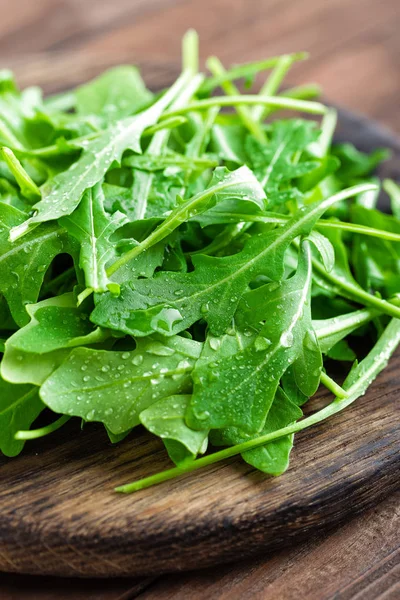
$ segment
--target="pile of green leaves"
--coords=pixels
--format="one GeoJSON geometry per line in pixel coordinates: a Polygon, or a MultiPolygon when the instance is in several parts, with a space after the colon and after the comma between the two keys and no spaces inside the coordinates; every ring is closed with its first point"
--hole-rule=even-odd
{"type": "Polygon", "coordinates": [[[400,189],[391,180],[384,184],[391,198],[392,214],[383,214],[376,207],[380,183],[371,173],[388,152],[379,149],[367,156],[349,144],[332,145],[337,114],[312,98],[317,92],[315,85],[279,91],[287,70],[305,55],[293,54],[225,69],[215,57],[208,60],[209,76],[198,73],[196,33],[190,31],[183,40],[183,72],[170,88],[156,95],[147,89],[136,67],[117,67],[76,90],[45,100],[37,87],[19,91],[10,72],[0,71],[0,349],[2,353],[0,385],[0,450],[9,457],[20,453],[26,440],[48,435],[72,418],[103,423],[113,444],[133,435],[139,425],[161,438],[176,468],[117,489],[127,493],[240,453],[247,463],[273,476],[286,471],[295,433],[338,412],[362,395],[400,342],[400,189]],[[302,406],[323,384],[335,395],[329,406],[303,419],[302,406]],[[340,361],[348,373],[341,387],[326,372],[333,361],[340,361]],[[258,95],[251,92],[257,74],[269,73],[258,95]],[[37,429],[33,422],[42,414],[45,425],[37,429]],[[236,86],[235,80],[244,80],[243,95],[236,86]]]}

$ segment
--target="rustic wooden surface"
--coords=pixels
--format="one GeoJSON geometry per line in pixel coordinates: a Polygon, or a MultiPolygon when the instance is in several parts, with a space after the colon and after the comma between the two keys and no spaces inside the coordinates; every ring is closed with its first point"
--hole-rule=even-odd
{"type": "MultiPolygon", "coordinates": [[[[67,82],[74,82],[77,60],[90,74],[102,66],[129,60],[158,66],[157,80],[169,79],[178,59],[180,35],[190,26],[197,26],[203,41],[202,55],[217,53],[225,63],[243,61],[287,51],[306,49],[312,53],[312,60],[293,71],[289,79],[292,84],[308,81],[322,82],[327,97],[338,103],[360,110],[400,132],[400,113],[398,109],[400,40],[398,34],[400,6],[396,0],[330,0],[329,4],[314,0],[300,0],[295,3],[269,0],[116,0],[112,2],[69,0],[21,0],[12,6],[9,0],[1,0],[0,51],[2,66],[14,66],[23,84],[42,80],[50,92],[54,81],[63,73],[67,82]]],[[[395,598],[398,533],[398,500],[394,496],[380,506],[330,535],[320,535],[303,544],[265,559],[184,575],[164,576],[155,580],[146,577],[134,582],[118,580],[106,584],[89,581],[61,583],[51,578],[39,579],[8,575],[0,578],[0,596],[6,600],[13,598],[97,598],[101,600],[131,598],[140,595],[150,598],[292,598],[299,597],[316,598],[395,598]]],[[[381,466],[394,465],[394,447],[365,421],[383,406],[391,409],[398,371],[394,363],[392,372],[378,381],[374,394],[361,400],[350,415],[339,417],[345,450],[342,455],[344,460],[363,435],[375,437],[375,447],[361,457],[361,468],[371,469],[375,449],[386,457],[381,466]]],[[[292,485],[301,477],[304,489],[312,492],[311,476],[315,475],[314,461],[320,458],[320,442],[331,437],[332,423],[300,436],[290,474],[292,485]]],[[[337,492],[332,509],[334,515],[344,506],[358,511],[372,499],[368,490],[355,502],[351,503],[359,474],[356,465],[343,463],[339,471],[333,470],[324,451],[325,466],[337,492]],[[354,485],[347,494],[339,493],[340,483],[347,470],[354,485]]],[[[246,467],[234,462],[204,476],[201,485],[208,488],[206,477],[224,479],[228,496],[230,487],[239,483],[245,492],[245,508],[266,484],[259,475],[243,478],[246,467]]],[[[89,472],[82,484],[95,507],[103,484],[89,472]]],[[[154,501],[166,515],[170,499],[176,503],[182,483],[167,493],[165,486],[154,501]]],[[[146,500],[137,496],[121,500],[128,516],[133,503],[141,504],[145,514],[146,500]]],[[[372,482],[373,493],[379,495],[390,489],[384,478],[372,482]]],[[[394,408],[392,421],[389,413],[379,424],[395,435],[394,408]]],[[[129,463],[122,466],[128,479],[141,473],[129,463]]],[[[242,525],[236,514],[231,514],[225,530],[242,525]]],[[[53,517],[57,512],[57,506],[69,492],[66,484],[62,495],[54,498],[53,517]]],[[[31,467],[35,471],[45,458],[30,455],[31,467]]],[[[70,490],[80,477],[70,466],[70,490]]],[[[39,499],[33,506],[33,516],[40,516],[42,507],[39,499]]],[[[34,486],[25,489],[25,507],[32,497],[34,486]]],[[[194,492],[193,488],[189,477],[184,484],[185,493],[194,492]]],[[[47,491],[53,486],[51,467],[47,477],[47,491]]],[[[79,460],[71,445],[67,459],[79,460]]],[[[302,512],[298,518],[306,528],[310,523],[302,512]]],[[[96,450],[87,439],[87,451],[93,455],[96,450]]],[[[192,500],[194,510],[202,504],[198,497],[192,500]]],[[[107,463],[111,481],[113,463],[107,463]]],[[[283,478],[272,485],[282,486],[283,478]]],[[[224,506],[224,498],[217,504],[224,506]]]]}

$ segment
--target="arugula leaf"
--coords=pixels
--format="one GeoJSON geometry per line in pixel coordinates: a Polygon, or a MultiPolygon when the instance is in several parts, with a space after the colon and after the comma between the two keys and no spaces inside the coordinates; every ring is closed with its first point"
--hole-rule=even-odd
{"type": "MultiPolygon", "coordinates": [[[[377,289],[387,296],[391,296],[400,292],[400,243],[378,238],[362,239],[357,235],[354,244],[354,269],[359,279],[367,289],[377,289]]],[[[354,223],[376,227],[389,232],[400,233],[400,222],[395,217],[384,214],[377,210],[369,209],[359,205],[354,205],[351,209],[351,218],[354,223]]]]}
{"type": "Polygon", "coordinates": [[[379,164],[390,156],[390,152],[385,149],[376,149],[370,155],[357,150],[353,144],[347,143],[334,145],[332,150],[334,155],[339,159],[341,165],[338,171],[338,176],[348,184],[353,182],[356,179],[368,176],[379,164]]]}
{"type": "Polygon", "coordinates": [[[317,139],[318,133],[313,122],[297,119],[285,121],[277,121],[273,124],[269,142],[265,146],[251,137],[246,138],[245,147],[249,162],[266,192],[271,205],[279,204],[286,196],[281,189],[281,185],[312,171],[317,165],[314,161],[294,162],[294,155],[298,156],[309,144],[317,139]]]}
{"type": "Polygon", "coordinates": [[[1,376],[8,382],[16,384],[32,384],[40,387],[56,368],[60,366],[70,353],[70,349],[63,348],[42,354],[37,354],[34,352],[27,352],[14,348],[12,344],[6,341],[4,349],[4,356],[1,362],[1,376]]]}
{"type": "Polygon", "coordinates": [[[93,327],[86,314],[81,307],[77,307],[75,295],[71,292],[66,294],[45,300],[33,305],[27,305],[26,309],[31,321],[12,335],[8,340],[7,344],[18,350],[38,354],[42,354],[62,348],[69,348],[81,345],[98,343],[107,339],[109,333],[93,327]]]}
{"type": "MultiPolygon", "coordinates": [[[[294,436],[293,434],[283,437],[264,446],[253,449],[242,453],[244,461],[265,473],[275,476],[279,475],[286,471],[289,465],[289,458],[293,443],[294,436]]],[[[294,423],[302,417],[302,412],[295,403],[292,402],[282,388],[278,387],[275,397],[270,409],[264,426],[259,435],[265,435],[285,427],[294,423]]],[[[242,443],[249,440],[255,439],[259,436],[244,433],[236,428],[231,427],[222,430],[219,438],[212,437],[213,445],[234,445],[242,443]]]]}
{"type": "Polygon", "coordinates": [[[106,291],[110,282],[106,273],[106,265],[117,256],[115,248],[110,239],[113,233],[126,222],[126,218],[122,213],[116,212],[111,217],[104,211],[104,195],[100,184],[96,184],[93,188],[86,190],[79,206],[70,216],[60,219],[60,223],[80,244],[80,258],[79,265],[84,272],[86,285],[97,292],[106,291]]]}
{"type": "Polygon", "coordinates": [[[41,110],[42,104],[41,91],[37,88],[29,88],[21,92],[18,90],[11,72],[7,70],[0,70],[0,138],[3,144],[18,147],[31,147],[31,141],[28,130],[27,124],[29,118],[34,116],[37,110],[41,110]]]}
{"type": "Polygon", "coordinates": [[[294,424],[241,443],[234,446],[206,456],[181,467],[177,467],[116,488],[116,492],[131,493],[174,478],[179,476],[219,462],[227,458],[249,451],[283,437],[300,431],[316,424],[334,415],[348,407],[359,397],[364,394],[366,390],[379,373],[386,367],[388,360],[400,343],[400,320],[392,319],[375,345],[363,361],[352,369],[344,384],[348,392],[346,398],[337,398],[324,408],[294,424]]]}
{"type": "Polygon", "coordinates": [[[77,307],[75,295],[71,292],[26,307],[29,316],[31,321],[8,338],[5,345],[5,351],[1,366],[1,374],[5,380],[15,383],[31,383],[40,386],[47,378],[67,357],[71,348],[81,345],[90,344],[97,344],[104,341],[109,337],[109,333],[93,327],[82,307],[77,307]]]}
{"type": "Polygon", "coordinates": [[[187,426],[185,420],[185,415],[190,399],[190,395],[174,395],[162,399],[156,402],[140,413],[140,420],[147,430],[163,439],[171,458],[175,463],[182,464],[188,460],[192,460],[198,453],[204,453],[207,447],[207,443],[208,431],[195,431],[187,426]]]}
{"type": "Polygon", "coordinates": [[[8,239],[10,229],[24,222],[25,214],[11,206],[0,202],[0,291],[6,299],[10,308],[12,316],[18,325],[23,326],[30,320],[25,308],[27,304],[33,304],[37,301],[46,271],[54,258],[60,253],[68,253],[75,257],[76,251],[75,244],[71,241],[66,232],[55,223],[50,223],[41,225],[30,232],[23,239],[11,244],[8,239]]]}
{"type": "Polygon", "coordinates": [[[20,453],[24,445],[23,441],[14,439],[15,433],[21,429],[28,429],[33,422],[45,408],[38,394],[38,388],[30,385],[14,385],[4,381],[0,376],[0,449],[6,456],[13,457],[20,453]]]}
{"type": "Polygon", "coordinates": [[[300,388],[313,389],[312,394],[318,386],[322,363],[321,356],[311,322],[310,302],[311,280],[311,251],[309,242],[304,241],[298,267],[295,276],[277,285],[273,284],[265,286],[265,322],[253,343],[233,356],[220,359],[216,351],[214,361],[195,369],[193,374],[194,384],[194,391],[187,417],[188,425],[198,429],[217,429],[222,427],[235,426],[249,433],[258,432],[262,429],[276,392],[280,379],[290,364],[302,359],[309,359],[313,369],[304,373],[296,370],[296,379],[300,388]],[[282,315],[277,319],[277,311],[282,315]]]}
{"type": "Polygon", "coordinates": [[[317,336],[322,353],[329,353],[337,344],[354,331],[367,323],[377,316],[380,313],[375,309],[363,309],[328,319],[318,320],[313,320],[313,327],[317,336]]]}
{"type": "Polygon", "coordinates": [[[134,351],[118,352],[80,348],[73,350],[66,360],[42,385],[40,395],[44,403],[54,411],[83,418],[87,421],[102,421],[113,434],[120,434],[140,423],[139,414],[156,401],[164,397],[189,392],[192,384],[190,375],[194,362],[200,354],[201,343],[180,337],[173,337],[166,339],[150,338],[139,340],[134,351]]]}
{"type": "Polygon", "coordinates": [[[76,103],[76,108],[78,115],[94,115],[102,117],[106,123],[110,123],[129,116],[139,111],[152,101],[153,95],[146,87],[137,68],[129,65],[112,68],[87,84],[81,86],[75,91],[76,103]]]}
{"type": "Polygon", "coordinates": [[[239,198],[256,204],[260,207],[264,207],[264,194],[252,172],[245,166],[230,173],[225,167],[219,167],[214,170],[211,181],[208,187],[191,198],[180,203],[153,232],[136,247],[119,259],[108,269],[108,273],[112,274],[125,264],[155,244],[161,241],[189,219],[203,212],[228,198],[239,198]]]}

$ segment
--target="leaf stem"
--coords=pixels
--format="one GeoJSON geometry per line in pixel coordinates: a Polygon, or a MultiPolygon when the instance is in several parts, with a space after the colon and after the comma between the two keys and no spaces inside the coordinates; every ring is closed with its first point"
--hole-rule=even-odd
{"type": "Polygon", "coordinates": [[[19,141],[8,127],[5,122],[0,119],[0,138],[1,138],[9,145],[13,146],[20,149],[21,145],[19,141]]]}
{"type": "MultiPolygon", "coordinates": [[[[336,220],[328,220],[320,219],[315,226],[316,229],[338,229],[377,238],[395,242],[400,242],[400,234],[362,225],[336,220]]],[[[227,223],[233,222],[258,222],[276,224],[284,224],[291,219],[293,215],[284,215],[272,213],[245,214],[237,213],[226,213],[227,223]]],[[[224,217],[224,213],[218,211],[218,218],[224,217]]]]}
{"type": "Polygon", "coordinates": [[[318,272],[323,278],[333,284],[336,288],[344,291],[346,296],[361,304],[377,308],[380,312],[396,318],[400,320],[400,308],[388,301],[374,296],[361,288],[344,279],[343,279],[331,272],[327,272],[323,264],[316,259],[312,259],[314,270],[318,272]]]}
{"type": "MultiPolygon", "coordinates": [[[[249,109],[245,106],[237,105],[236,110],[240,118],[244,125],[257,140],[263,143],[268,142],[265,134],[257,119],[254,119],[249,109]]],[[[222,64],[217,57],[210,57],[207,61],[207,68],[216,76],[223,76],[226,72],[222,64]]],[[[221,87],[228,96],[237,96],[241,94],[238,89],[232,81],[226,80],[221,83],[221,87]]]]}
{"type": "Polygon", "coordinates": [[[14,176],[21,190],[22,195],[31,202],[36,203],[41,197],[41,192],[35,183],[26,171],[11,149],[7,147],[0,147],[0,155],[3,159],[14,176]]]}
{"type": "Polygon", "coordinates": [[[244,105],[255,106],[260,105],[295,110],[306,113],[323,115],[328,111],[327,107],[318,102],[299,100],[287,97],[277,96],[261,97],[257,95],[250,95],[240,96],[217,96],[207,99],[196,101],[178,110],[167,110],[160,118],[160,120],[174,116],[185,114],[192,111],[197,111],[205,110],[211,107],[216,106],[227,107],[231,106],[244,105]]]}
{"type": "Polygon", "coordinates": [[[337,397],[342,399],[347,398],[349,394],[338,384],[323,371],[322,370],[320,379],[322,384],[337,397]]]}
{"type": "Polygon", "coordinates": [[[66,415],[63,415],[58,419],[51,424],[47,426],[40,428],[32,430],[21,430],[17,432],[14,437],[17,440],[30,440],[40,438],[46,436],[51,433],[61,428],[71,417],[66,415]]]}
{"type": "Polygon", "coordinates": [[[182,41],[182,69],[191,71],[194,74],[198,73],[199,69],[199,37],[197,31],[193,29],[189,29],[184,35],[182,41]]]}
{"type": "MultiPolygon", "coordinates": [[[[272,69],[278,64],[282,57],[280,56],[275,56],[261,61],[257,61],[241,65],[234,66],[223,74],[223,75],[211,77],[204,82],[199,90],[201,94],[206,94],[212,92],[212,90],[226,81],[231,81],[253,76],[262,71],[272,69]]],[[[290,55],[292,58],[293,62],[303,60],[309,57],[307,52],[298,52],[290,55]]]]}
{"type": "MultiPolygon", "coordinates": [[[[293,55],[282,55],[267,80],[262,87],[259,93],[260,97],[268,97],[276,94],[283,80],[294,61],[293,60],[293,55]]],[[[257,121],[261,121],[266,117],[269,112],[268,107],[259,105],[254,107],[251,111],[252,117],[257,121]]]]}

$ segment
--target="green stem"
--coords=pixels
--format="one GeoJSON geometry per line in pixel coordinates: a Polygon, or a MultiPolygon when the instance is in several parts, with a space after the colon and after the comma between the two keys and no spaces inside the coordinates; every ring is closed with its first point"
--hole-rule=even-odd
{"type": "Polygon", "coordinates": [[[285,109],[289,109],[312,114],[318,114],[322,115],[326,113],[328,109],[322,104],[317,102],[298,100],[292,98],[280,96],[261,97],[257,95],[250,95],[242,96],[216,96],[208,99],[200,100],[178,110],[168,110],[161,116],[160,120],[174,116],[185,114],[189,112],[205,110],[211,107],[216,106],[227,107],[241,105],[258,106],[256,105],[270,106],[285,109]]]}
{"type": "Polygon", "coordinates": [[[6,163],[16,180],[20,188],[22,195],[31,202],[36,203],[41,197],[41,192],[35,183],[29,175],[13,152],[13,151],[6,147],[2,147],[0,150],[0,156],[6,163]]]}
{"type": "MultiPolygon", "coordinates": [[[[259,93],[261,97],[265,96],[267,97],[275,95],[288,71],[293,63],[292,55],[283,55],[278,62],[265,83],[262,87],[259,93]]],[[[261,121],[268,115],[268,108],[260,105],[254,107],[251,112],[253,118],[257,121],[261,121]]]]}
{"type": "Polygon", "coordinates": [[[372,237],[376,237],[382,240],[384,240],[396,242],[400,242],[400,234],[395,233],[366,226],[340,221],[326,221],[320,220],[317,225],[317,228],[324,229],[338,229],[372,237]]]}
{"type": "MultiPolygon", "coordinates": [[[[316,229],[338,229],[372,237],[376,237],[383,240],[396,242],[400,242],[400,234],[366,226],[342,221],[331,221],[320,219],[316,225],[316,229]]],[[[219,218],[226,216],[227,223],[234,221],[239,222],[245,221],[248,222],[259,222],[271,224],[284,224],[293,217],[289,215],[281,215],[276,213],[256,214],[226,213],[220,212],[218,214],[219,218]]]]}
{"type": "Polygon", "coordinates": [[[393,181],[389,179],[385,179],[383,183],[383,188],[389,196],[391,201],[391,206],[392,212],[396,218],[400,219],[400,186],[393,181]]]}
{"type": "Polygon", "coordinates": [[[51,424],[47,426],[33,430],[21,430],[16,433],[14,437],[17,440],[30,440],[40,438],[45,436],[61,428],[71,417],[64,415],[58,419],[51,424]]]}
{"type": "Polygon", "coordinates": [[[322,370],[320,378],[322,384],[338,398],[342,399],[347,398],[349,394],[339,385],[322,370]]]}
{"type": "MultiPolygon", "coordinates": [[[[243,124],[257,140],[263,143],[267,142],[266,136],[262,128],[256,119],[253,118],[250,109],[244,106],[237,105],[236,110],[243,124]]],[[[207,61],[207,66],[214,76],[223,76],[226,72],[222,64],[217,57],[210,57],[207,61]]],[[[238,89],[232,81],[227,80],[221,83],[221,86],[224,92],[229,96],[237,96],[241,94],[238,89]]]]}
{"type": "Polygon", "coordinates": [[[328,281],[339,291],[341,290],[345,292],[345,297],[349,297],[354,301],[367,306],[378,309],[380,312],[399,319],[400,317],[400,309],[396,305],[375,296],[358,287],[350,282],[343,279],[331,272],[327,272],[323,264],[316,259],[312,259],[314,269],[324,279],[328,281]]]}
{"type": "Polygon", "coordinates": [[[389,196],[393,196],[397,198],[400,203],[400,186],[396,184],[393,180],[387,179],[385,179],[383,183],[383,187],[386,192],[387,192],[389,196]]]}
{"type": "Polygon", "coordinates": [[[199,39],[197,31],[193,29],[189,29],[184,35],[182,41],[182,69],[191,71],[194,74],[198,73],[199,69],[199,39]]]}
{"type": "MultiPolygon", "coordinates": [[[[281,56],[277,56],[265,60],[234,66],[222,75],[211,77],[204,82],[199,91],[202,94],[208,94],[215,88],[219,86],[226,81],[231,81],[239,79],[251,77],[262,71],[272,69],[278,64],[282,57],[281,56]]],[[[304,52],[290,54],[293,62],[306,59],[309,55],[304,52]]]]}
{"type": "Polygon", "coordinates": [[[175,478],[192,472],[232,457],[265,445],[275,440],[298,432],[316,424],[338,413],[354,402],[367,388],[380,371],[386,366],[388,360],[400,342],[400,321],[392,320],[374,348],[380,350],[375,352],[376,358],[363,371],[357,381],[346,390],[348,396],[344,398],[336,398],[329,405],[310,416],[281,429],[258,437],[203,457],[181,467],[176,467],[131,483],[115,488],[115,491],[123,493],[131,493],[175,478]]]}
{"type": "Polygon", "coordinates": [[[327,113],[323,117],[321,125],[321,133],[317,141],[310,145],[309,149],[313,154],[319,158],[326,156],[331,145],[333,137],[337,123],[337,111],[334,109],[328,109],[327,113]]]}
{"type": "Polygon", "coordinates": [[[304,99],[304,100],[316,98],[321,95],[321,88],[316,84],[304,84],[306,85],[301,85],[286,89],[281,94],[281,96],[289,98],[298,99],[304,99]]]}
{"type": "Polygon", "coordinates": [[[20,142],[19,141],[5,123],[0,119],[0,138],[2,138],[7,144],[12,146],[16,148],[20,148],[21,146],[20,142]]]}

